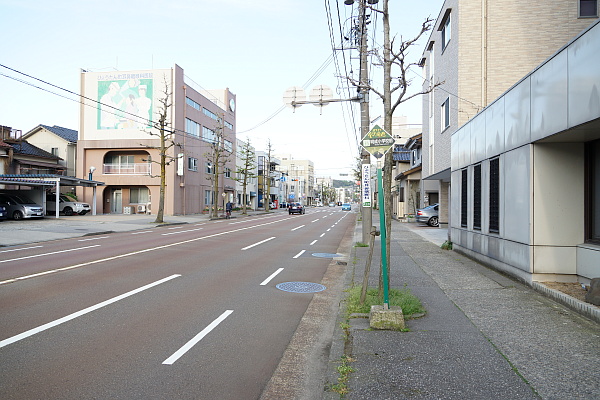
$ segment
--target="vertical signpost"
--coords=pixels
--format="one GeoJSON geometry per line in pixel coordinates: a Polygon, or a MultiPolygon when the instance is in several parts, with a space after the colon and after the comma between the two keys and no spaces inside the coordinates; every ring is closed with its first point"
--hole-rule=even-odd
{"type": "MultiPolygon", "coordinates": [[[[377,125],[375,125],[362,139],[361,144],[364,149],[377,159],[378,200],[380,212],[381,251],[384,297],[384,302],[383,306],[385,310],[389,309],[388,277],[387,272],[387,266],[386,229],[384,191],[382,179],[382,158],[391,148],[394,145],[395,141],[391,135],[377,125]]],[[[363,182],[366,181],[363,174],[363,182]]],[[[364,196],[363,198],[363,207],[364,205],[364,196]]]]}

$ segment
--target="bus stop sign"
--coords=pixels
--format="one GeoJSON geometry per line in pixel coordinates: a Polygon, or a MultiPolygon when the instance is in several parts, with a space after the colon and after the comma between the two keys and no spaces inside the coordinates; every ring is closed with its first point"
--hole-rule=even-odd
{"type": "Polygon", "coordinates": [[[390,148],[394,145],[395,141],[392,136],[383,129],[376,124],[362,139],[361,144],[363,148],[373,156],[378,159],[384,156],[390,148]]]}

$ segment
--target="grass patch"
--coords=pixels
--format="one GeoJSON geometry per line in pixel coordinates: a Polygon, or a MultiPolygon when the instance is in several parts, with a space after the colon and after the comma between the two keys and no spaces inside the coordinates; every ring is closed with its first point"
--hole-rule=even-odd
{"type": "MultiPolygon", "coordinates": [[[[347,311],[348,315],[355,313],[369,313],[371,309],[371,305],[379,305],[383,304],[383,298],[378,295],[378,289],[372,288],[367,290],[367,294],[364,305],[360,305],[361,286],[356,286],[347,290],[348,296],[346,299],[347,311]]],[[[410,292],[410,289],[406,288],[401,290],[395,289],[390,289],[389,296],[389,300],[390,306],[400,306],[404,315],[409,315],[426,312],[425,311],[419,299],[410,292]]]]}
{"type": "Polygon", "coordinates": [[[361,242],[356,242],[355,247],[369,247],[369,245],[361,242]]]}

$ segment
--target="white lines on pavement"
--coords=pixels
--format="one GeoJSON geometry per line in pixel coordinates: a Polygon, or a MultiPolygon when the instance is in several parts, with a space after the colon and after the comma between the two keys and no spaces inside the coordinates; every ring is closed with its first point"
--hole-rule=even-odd
{"type": "Polygon", "coordinates": [[[319,221],[319,217],[318,219],[316,219],[310,222],[312,222],[313,223],[319,221]]]}
{"type": "Polygon", "coordinates": [[[155,232],[153,231],[149,230],[151,231],[147,231],[133,232],[130,234],[135,235],[141,234],[150,233],[155,232]]]}
{"type": "Polygon", "coordinates": [[[166,233],[161,234],[162,236],[171,235],[179,234],[184,233],[196,231],[202,230],[204,228],[195,228],[197,229],[192,229],[183,231],[179,231],[166,233]]]}
{"type": "Polygon", "coordinates": [[[0,261],[0,263],[2,263],[21,260],[26,259],[39,257],[56,254],[75,251],[87,249],[95,247],[99,247],[101,245],[91,245],[93,246],[88,246],[72,249],[70,249],[58,251],[46,253],[34,255],[21,257],[12,259],[4,260],[0,261]]]}
{"type": "Polygon", "coordinates": [[[326,233],[323,233],[319,236],[322,238],[325,234],[326,233]]]}
{"type": "Polygon", "coordinates": [[[277,275],[282,271],[284,270],[284,268],[280,268],[272,274],[259,285],[266,285],[277,275]]]}
{"type": "Polygon", "coordinates": [[[326,233],[327,232],[331,231],[331,228],[327,229],[326,233]]]}
{"type": "Polygon", "coordinates": [[[246,250],[251,248],[269,241],[273,239],[275,239],[275,237],[271,237],[269,238],[264,240],[248,246],[241,249],[242,250],[246,250]]]}
{"type": "Polygon", "coordinates": [[[296,259],[299,258],[306,250],[303,250],[301,251],[292,258],[296,259]]]}
{"type": "Polygon", "coordinates": [[[0,348],[21,340],[61,324],[69,321],[86,314],[121,300],[173,279],[180,276],[176,274],[152,283],[102,302],[66,316],[27,331],[4,340],[0,341],[0,348]]]}
{"type": "Polygon", "coordinates": [[[311,246],[315,244],[318,240],[313,240],[310,244],[311,246]]]}
{"type": "Polygon", "coordinates": [[[162,363],[166,365],[171,365],[174,363],[189,350],[215,328],[231,314],[233,313],[233,310],[227,310],[216,319],[193,338],[162,363]]]}
{"type": "Polygon", "coordinates": [[[300,229],[304,227],[305,227],[305,225],[301,225],[295,228],[291,229],[291,231],[296,231],[294,230],[300,229]]]}
{"type": "Polygon", "coordinates": [[[13,249],[0,251],[0,253],[12,252],[17,251],[25,250],[39,248],[44,247],[40,245],[41,246],[35,246],[23,248],[13,249]]]}
{"type": "Polygon", "coordinates": [[[86,241],[90,241],[104,239],[109,238],[109,236],[105,236],[103,237],[99,237],[84,239],[80,239],[77,241],[81,242],[86,241]]]}
{"type": "Polygon", "coordinates": [[[177,226],[173,227],[166,228],[170,230],[179,229],[183,228],[183,226],[177,226]]]}

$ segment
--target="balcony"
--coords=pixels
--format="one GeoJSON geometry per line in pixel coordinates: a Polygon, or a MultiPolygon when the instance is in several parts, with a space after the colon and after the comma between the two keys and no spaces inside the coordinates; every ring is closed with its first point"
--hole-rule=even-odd
{"type": "Polygon", "coordinates": [[[151,175],[151,163],[130,163],[128,164],[103,164],[103,174],[108,175],[151,175]]]}

